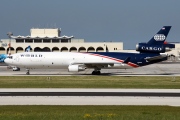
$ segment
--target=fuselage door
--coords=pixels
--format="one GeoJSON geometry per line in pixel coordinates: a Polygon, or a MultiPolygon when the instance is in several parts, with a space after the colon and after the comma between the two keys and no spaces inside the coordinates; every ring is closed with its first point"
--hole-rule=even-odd
{"type": "Polygon", "coordinates": [[[18,61],[19,63],[19,59],[20,59],[19,55],[16,55],[16,59],[15,57],[17,63],[18,61]]]}

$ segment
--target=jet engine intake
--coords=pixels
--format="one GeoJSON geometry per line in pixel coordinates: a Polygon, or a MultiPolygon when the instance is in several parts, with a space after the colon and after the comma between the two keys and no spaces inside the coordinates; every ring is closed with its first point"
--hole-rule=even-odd
{"type": "Polygon", "coordinates": [[[68,71],[71,72],[76,72],[83,71],[87,68],[83,66],[85,65],[69,65],[68,67],[68,71]]]}

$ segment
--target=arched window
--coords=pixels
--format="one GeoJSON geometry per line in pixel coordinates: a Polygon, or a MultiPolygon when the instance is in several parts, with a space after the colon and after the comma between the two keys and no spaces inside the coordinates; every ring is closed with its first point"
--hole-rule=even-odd
{"type": "Polygon", "coordinates": [[[77,52],[77,48],[75,47],[71,47],[69,51],[72,52],[77,52]]]}
{"type": "Polygon", "coordinates": [[[68,52],[68,48],[66,47],[62,47],[61,50],[61,52],[68,52]]]}
{"type": "Polygon", "coordinates": [[[93,47],[89,47],[87,50],[87,52],[95,52],[95,49],[93,47]]]}
{"type": "Polygon", "coordinates": [[[51,52],[50,48],[48,47],[44,47],[42,50],[42,52],[51,52]]]}
{"type": "Polygon", "coordinates": [[[104,52],[104,49],[102,47],[98,47],[96,50],[96,52],[104,52]]]}
{"type": "Polygon", "coordinates": [[[86,48],[84,47],[80,47],[78,51],[79,52],[86,52],[86,48]]]}
{"type": "Polygon", "coordinates": [[[57,47],[53,47],[52,50],[52,52],[59,52],[59,48],[57,47]]]}
{"type": "Polygon", "coordinates": [[[0,47],[0,54],[5,54],[5,48],[4,47],[0,47]]]}
{"type": "Polygon", "coordinates": [[[39,47],[35,47],[34,50],[34,52],[41,52],[43,50],[39,47]]]}
{"type": "Polygon", "coordinates": [[[23,52],[24,52],[23,48],[21,47],[17,47],[16,49],[16,53],[23,52]]]}

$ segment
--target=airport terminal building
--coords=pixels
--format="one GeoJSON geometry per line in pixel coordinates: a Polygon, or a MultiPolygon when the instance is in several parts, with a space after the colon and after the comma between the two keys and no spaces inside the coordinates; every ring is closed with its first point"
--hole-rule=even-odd
{"type": "MultiPolygon", "coordinates": [[[[55,28],[46,29],[32,28],[34,29],[30,29],[30,35],[28,36],[20,36],[22,35],[16,36],[11,36],[11,38],[7,39],[2,39],[0,40],[1,44],[0,49],[0,54],[7,54],[9,50],[9,46],[10,46],[11,54],[20,52],[24,52],[28,46],[30,46],[32,52],[40,52],[38,51],[47,52],[137,52],[134,50],[124,50],[123,47],[123,42],[85,42],[85,40],[83,39],[79,39],[75,38],[72,36],[61,36],[61,29],[55,28]]],[[[176,56],[176,58],[176,59],[180,60],[179,55],[180,57],[180,43],[174,43],[175,45],[175,49],[167,53],[172,56],[176,56]]],[[[175,59],[175,58],[171,58],[171,59],[175,59]]]]}
{"type": "Polygon", "coordinates": [[[22,35],[16,36],[11,36],[11,38],[7,39],[1,39],[0,54],[7,54],[9,50],[9,44],[11,48],[11,54],[15,53],[22,52],[26,51],[26,49],[29,45],[31,47],[31,51],[36,52],[42,51],[57,52],[109,52],[107,51],[112,52],[122,51],[123,49],[123,43],[121,42],[85,42],[85,40],[83,39],[77,39],[72,36],[61,36],[61,30],[57,28],[50,29],[46,29],[32,28],[34,29],[30,29],[30,36],[20,36],[22,35]]]}

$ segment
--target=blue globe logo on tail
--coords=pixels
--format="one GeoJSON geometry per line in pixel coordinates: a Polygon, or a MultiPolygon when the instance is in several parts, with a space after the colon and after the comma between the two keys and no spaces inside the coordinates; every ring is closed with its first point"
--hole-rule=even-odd
{"type": "Polygon", "coordinates": [[[156,34],[154,37],[155,40],[158,41],[164,41],[166,38],[164,34],[156,34]]]}

